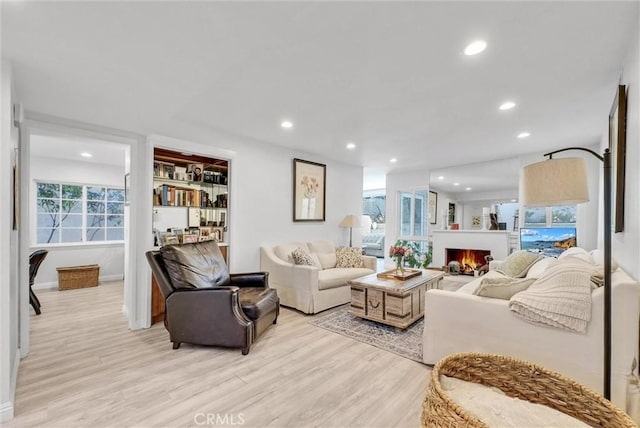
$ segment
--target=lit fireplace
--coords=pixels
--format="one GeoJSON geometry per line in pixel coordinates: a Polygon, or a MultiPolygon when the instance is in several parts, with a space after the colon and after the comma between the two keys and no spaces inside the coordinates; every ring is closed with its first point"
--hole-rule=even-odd
{"type": "Polygon", "coordinates": [[[492,254],[489,250],[462,249],[446,248],[446,262],[447,266],[451,261],[457,261],[460,265],[460,274],[467,275],[474,275],[474,270],[486,264],[485,256],[492,254]]]}

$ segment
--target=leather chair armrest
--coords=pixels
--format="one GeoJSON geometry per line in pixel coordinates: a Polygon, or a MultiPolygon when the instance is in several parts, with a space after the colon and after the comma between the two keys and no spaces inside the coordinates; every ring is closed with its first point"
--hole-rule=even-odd
{"type": "Polygon", "coordinates": [[[269,272],[254,272],[252,273],[244,273],[230,274],[230,284],[235,287],[257,287],[268,288],[268,280],[269,272]]]}
{"type": "Polygon", "coordinates": [[[170,334],[170,340],[175,343],[192,343],[221,346],[246,348],[251,345],[254,335],[254,324],[244,313],[240,305],[238,287],[228,286],[193,289],[179,289],[172,293],[166,300],[166,325],[170,334]]]}
{"type": "Polygon", "coordinates": [[[221,286],[219,287],[205,288],[183,289],[176,290],[166,301],[167,313],[171,322],[172,315],[177,315],[181,320],[193,318],[192,323],[197,317],[201,321],[208,317],[212,320],[227,318],[235,318],[245,323],[250,321],[241,309],[238,293],[239,288],[232,286],[221,286]]]}

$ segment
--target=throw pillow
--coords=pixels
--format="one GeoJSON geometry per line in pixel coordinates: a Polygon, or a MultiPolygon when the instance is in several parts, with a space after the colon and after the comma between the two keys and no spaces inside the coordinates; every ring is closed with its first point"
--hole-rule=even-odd
{"type": "Polygon", "coordinates": [[[582,248],[578,247],[572,247],[564,251],[558,256],[558,260],[561,260],[567,257],[573,257],[578,258],[586,262],[593,264],[594,262],[591,254],[582,248]]]}
{"type": "Polygon", "coordinates": [[[539,260],[543,257],[541,254],[532,253],[524,250],[520,250],[513,253],[506,258],[503,263],[496,271],[512,278],[521,278],[525,276],[530,268],[539,260]]]}
{"type": "Polygon", "coordinates": [[[558,261],[553,257],[543,257],[542,259],[533,264],[527,273],[525,278],[539,278],[543,275],[547,268],[558,261]]]}
{"type": "Polygon", "coordinates": [[[295,265],[305,265],[310,266],[321,267],[318,259],[301,248],[297,248],[297,249],[293,251],[291,255],[295,265]]]}
{"type": "Polygon", "coordinates": [[[336,253],[334,252],[332,253],[314,253],[315,257],[316,256],[320,263],[322,269],[326,269],[335,268],[337,262],[336,257],[336,253]]]}
{"type": "Polygon", "coordinates": [[[231,282],[228,269],[218,246],[214,241],[202,241],[202,242],[177,245],[166,245],[160,248],[160,252],[172,284],[176,288],[206,288],[227,285],[231,282]]]}
{"type": "MultiPolygon", "coordinates": [[[[595,265],[602,266],[602,269],[604,269],[604,252],[601,250],[598,249],[590,251],[590,255],[592,256],[593,262],[595,265]]],[[[619,267],[619,265],[616,260],[612,258],[611,261],[611,272],[615,272],[619,267]]]]}
{"type": "Polygon", "coordinates": [[[336,268],[364,268],[364,263],[362,258],[361,249],[357,247],[338,247],[336,250],[336,268]]]}
{"type": "Polygon", "coordinates": [[[474,293],[475,295],[498,299],[509,300],[515,294],[525,290],[537,279],[533,278],[515,279],[513,278],[484,278],[481,282],[478,288],[474,293]]]}

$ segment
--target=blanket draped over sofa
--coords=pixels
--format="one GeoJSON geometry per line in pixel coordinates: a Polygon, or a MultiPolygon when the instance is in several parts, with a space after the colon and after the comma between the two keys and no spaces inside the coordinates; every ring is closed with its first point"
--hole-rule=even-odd
{"type": "Polygon", "coordinates": [[[527,290],[516,294],[510,299],[509,307],[517,316],[526,321],[580,332],[584,333],[591,318],[591,277],[597,272],[593,265],[576,258],[567,258],[549,267],[541,278],[537,279],[527,290]]]}

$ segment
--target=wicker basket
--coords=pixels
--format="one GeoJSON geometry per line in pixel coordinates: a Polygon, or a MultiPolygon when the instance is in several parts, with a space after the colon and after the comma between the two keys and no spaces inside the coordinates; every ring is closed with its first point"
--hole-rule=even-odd
{"type": "Polygon", "coordinates": [[[606,427],[633,428],[637,427],[630,417],[612,403],[593,391],[559,374],[530,363],[509,357],[491,354],[467,353],[460,353],[447,356],[438,362],[431,373],[431,380],[423,405],[422,426],[432,428],[442,427],[489,428],[486,424],[468,413],[449,398],[440,385],[439,378],[441,374],[463,380],[498,388],[509,396],[544,405],[564,413],[592,426],[606,427]]]}
{"type": "Polygon", "coordinates": [[[59,290],[66,290],[98,286],[99,280],[99,265],[86,265],[84,266],[62,267],[57,268],[59,284],[59,290]]]}

